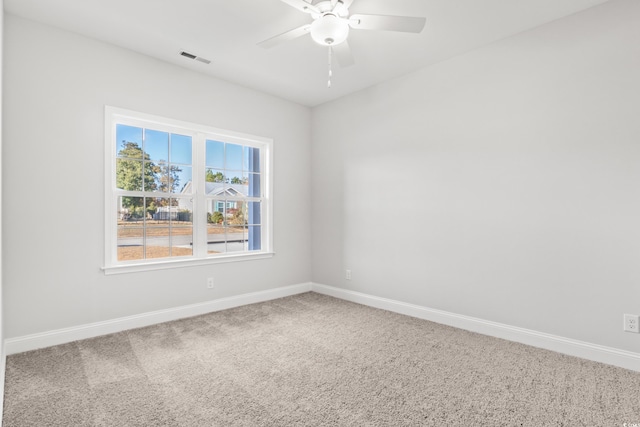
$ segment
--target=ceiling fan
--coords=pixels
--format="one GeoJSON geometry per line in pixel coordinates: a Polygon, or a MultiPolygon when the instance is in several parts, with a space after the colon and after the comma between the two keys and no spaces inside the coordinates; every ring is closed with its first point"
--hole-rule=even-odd
{"type": "Polygon", "coordinates": [[[348,9],[354,0],[322,0],[313,5],[313,0],[280,0],[283,2],[303,12],[311,15],[313,22],[275,36],[257,44],[264,48],[270,48],[282,43],[305,35],[309,33],[314,41],[320,45],[329,47],[329,88],[331,84],[331,57],[333,53],[342,67],[352,66],[355,62],[347,41],[350,29],[378,30],[420,33],[425,26],[426,18],[422,17],[407,17],[403,16],[350,14],[348,9]]]}

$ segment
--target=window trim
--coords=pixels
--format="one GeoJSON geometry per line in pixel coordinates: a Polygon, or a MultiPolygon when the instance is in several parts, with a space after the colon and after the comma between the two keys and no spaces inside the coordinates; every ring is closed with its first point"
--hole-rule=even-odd
{"type": "Polygon", "coordinates": [[[275,254],[273,250],[273,139],[216,128],[210,126],[163,117],[105,105],[105,184],[104,189],[105,211],[105,241],[104,264],[101,268],[106,275],[231,262],[270,258],[275,254]],[[139,127],[142,123],[149,128],[155,126],[161,129],[192,136],[194,142],[192,150],[193,155],[192,174],[194,210],[193,233],[193,255],[184,257],[155,258],[145,260],[117,261],[117,234],[116,211],[117,203],[116,172],[116,124],[132,124],[139,127]],[[206,254],[206,215],[201,214],[206,211],[206,195],[202,186],[205,180],[206,167],[204,163],[206,142],[207,138],[223,142],[261,148],[261,164],[262,218],[261,251],[236,252],[214,255],[206,254]]]}

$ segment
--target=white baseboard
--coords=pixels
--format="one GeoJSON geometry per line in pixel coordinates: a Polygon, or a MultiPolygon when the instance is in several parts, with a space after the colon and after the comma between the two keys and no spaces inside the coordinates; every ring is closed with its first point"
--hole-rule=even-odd
{"type": "Polygon", "coordinates": [[[8,339],[5,340],[5,350],[8,355],[66,343],[74,341],[146,326],[208,313],[250,304],[262,302],[311,291],[311,282],[295,285],[282,287],[209,301],[205,302],[156,311],[99,322],[8,339]]]}
{"type": "Polygon", "coordinates": [[[434,309],[334,287],[320,284],[313,283],[311,287],[312,291],[349,301],[455,327],[499,338],[517,342],[589,360],[612,365],[640,372],[640,354],[553,335],[536,331],[434,309]]]}

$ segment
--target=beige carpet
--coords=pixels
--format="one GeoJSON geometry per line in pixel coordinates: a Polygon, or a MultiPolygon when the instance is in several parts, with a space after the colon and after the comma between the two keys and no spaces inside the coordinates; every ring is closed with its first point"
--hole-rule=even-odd
{"type": "Polygon", "coordinates": [[[459,426],[622,426],[640,422],[640,373],[578,359],[356,304],[313,293],[305,294],[11,356],[7,359],[4,426],[459,426]]]}

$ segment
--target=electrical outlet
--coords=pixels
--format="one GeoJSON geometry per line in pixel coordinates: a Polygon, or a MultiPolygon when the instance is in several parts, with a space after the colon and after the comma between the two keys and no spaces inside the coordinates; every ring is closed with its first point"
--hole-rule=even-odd
{"type": "Polygon", "coordinates": [[[347,269],[345,272],[345,279],[347,280],[351,280],[352,276],[351,278],[351,270],[347,269]]]}
{"type": "Polygon", "coordinates": [[[640,321],[640,316],[636,315],[626,314],[624,314],[624,331],[636,333],[640,333],[639,325],[640,321]]]}
{"type": "Polygon", "coordinates": [[[209,277],[208,279],[207,277],[207,288],[209,289],[213,289],[214,287],[214,279],[213,277],[209,277]]]}

